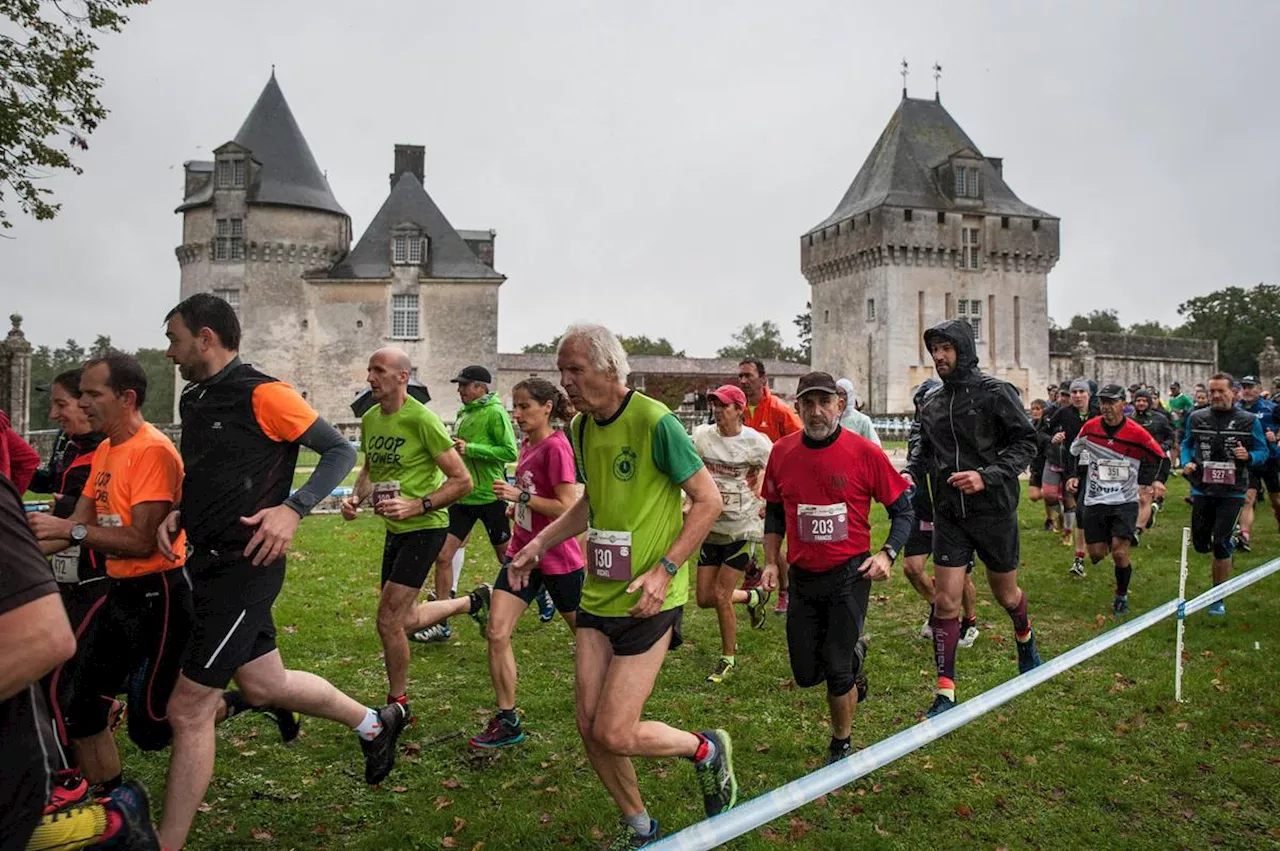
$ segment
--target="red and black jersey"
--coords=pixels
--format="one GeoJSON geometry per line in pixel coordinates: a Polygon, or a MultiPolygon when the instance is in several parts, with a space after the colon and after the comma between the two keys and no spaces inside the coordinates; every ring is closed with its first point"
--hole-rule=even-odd
{"type": "MultiPolygon", "coordinates": [[[[95,432],[79,435],[69,435],[62,431],[58,436],[46,467],[37,470],[29,489],[35,493],[55,495],[52,515],[61,518],[70,517],[88,481],[93,458],[98,445],[106,438],[104,434],[95,432]]],[[[82,546],[79,562],[80,582],[105,576],[106,556],[82,546]]]]}
{"type": "Polygon", "coordinates": [[[763,495],[769,503],[780,503],[784,506],[788,563],[815,572],[829,571],[870,550],[870,500],[891,506],[905,491],[908,485],[879,447],[861,436],[841,428],[835,440],[819,447],[807,444],[803,432],[791,433],[775,443],[766,468],[763,495]]]}

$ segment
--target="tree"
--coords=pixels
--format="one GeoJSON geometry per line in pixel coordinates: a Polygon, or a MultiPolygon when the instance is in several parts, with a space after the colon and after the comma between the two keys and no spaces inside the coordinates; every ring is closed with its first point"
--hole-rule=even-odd
{"type": "Polygon", "coordinates": [[[683,350],[677,351],[664,336],[653,340],[644,335],[638,336],[620,336],[620,342],[628,355],[655,355],[679,357],[687,356],[683,350]]]}
{"type": "Polygon", "coordinates": [[[1119,321],[1117,312],[1113,309],[1092,310],[1086,315],[1077,315],[1073,316],[1068,326],[1069,330],[1076,331],[1107,332],[1120,333],[1124,330],[1119,321]]]}
{"type": "Polygon", "coordinates": [[[796,316],[792,323],[796,326],[800,345],[800,351],[803,362],[808,363],[812,362],[812,313],[811,302],[806,302],[806,307],[804,312],[796,316]]]}
{"type": "MultiPolygon", "coordinates": [[[[147,398],[143,407],[143,415],[149,422],[163,424],[172,422],[175,381],[173,364],[164,354],[165,350],[142,348],[133,353],[143,368],[148,380],[147,398]]],[[[46,345],[36,347],[32,353],[31,378],[33,386],[49,385],[58,374],[82,365],[87,358],[98,356],[112,349],[110,337],[100,334],[89,353],[73,339],[67,340],[63,347],[52,349],[46,345]]],[[[30,411],[31,429],[36,430],[57,428],[57,424],[48,419],[47,395],[37,393],[32,399],[30,411]]]]}
{"type": "Polygon", "coordinates": [[[90,357],[101,357],[113,350],[111,339],[110,335],[98,335],[95,340],[90,349],[90,357]]]}
{"type": "Polygon", "coordinates": [[[720,348],[717,357],[734,359],[757,358],[762,360],[771,359],[799,362],[803,362],[803,353],[799,350],[788,346],[783,342],[780,329],[776,323],[771,320],[765,320],[758,325],[749,323],[733,335],[734,344],[720,348]]]}
{"type": "MultiPolygon", "coordinates": [[[[39,220],[52,219],[62,206],[51,201],[52,190],[38,183],[55,169],[69,169],[78,175],[83,170],[71,160],[70,149],[88,149],[87,138],[109,113],[97,97],[103,81],[94,73],[95,35],[118,31],[128,21],[121,11],[148,0],[69,0],[65,3],[35,0],[0,0],[0,14],[7,23],[0,35],[0,139],[0,205],[13,194],[21,211],[39,220]]],[[[0,228],[13,227],[5,210],[0,207],[0,228]]]]}
{"type": "Polygon", "coordinates": [[[1151,320],[1132,324],[1126,329],[1126,333],[1135,336],[1164,337],[1170,337],[1173,333],[1174,329],[1155,320],[1151,320]]]}
{"type": "Polygon", "coordinates": [[[164,349],[154,348],[141,348],[133,353],[146,373],[148,385],[147,397],[142,410],[145,419],[150,422],[164,424],[173,422],[173,406],[175,387],[175,372],[173,362],[166,357],[164,349]]]}
{"type": "Polygon", "coordinates": [[[1257,368],[1256,354],[1263,348],[1265,336],[1275,336],[1280,326],[1280,286],[1259,283],[1252,291],[1239,287],[1230,287],[1188,300],[1179,305],[1178,312],[1186,321],[1174,331],[1175,336],[1218,340],[1220,368],[1238,376],[1255,372],[1257,368]]]}
{"type": "Polygon", "coordinates": [[[557,336],[547,343],[537,343],[526,345],[522,348],[522,353],[531,354],[556,354],[560,338],[561,337],[557,336]]]}

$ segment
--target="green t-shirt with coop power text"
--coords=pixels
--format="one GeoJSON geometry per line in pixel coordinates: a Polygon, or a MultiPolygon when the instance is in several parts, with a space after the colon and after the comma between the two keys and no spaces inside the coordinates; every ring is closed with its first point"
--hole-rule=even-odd
{"type": "MultiPolygon", "coordinates": [[[[435,459],[453,446],[453,441],[440,418],[410,395],[399,410],[385,415],[377,404],[362,417],[361,446],[374,488],[373,499],[375,503],[385,496],[398,496],[411,499],[420,499],[437,490],[446,478],[435,459]]],[[[448,528],[448,509],[442,508],[403,520],[383,519],[388,531],[398,533],[426,529],[448,528]]]]}
{"type": "MultiPolygon", "coordinates": [[[[583,611],[601,617],[626,617],[641,595],[625,591],[631,580],[657,565],[677,537],[683,524],[681,484],[704,466],[684,428],[664,404],[632,390],[615,415],[603,423],[580,413],[569,427],[578,470],[590,508],[586,574],[580,606],[583,611]]],[[[686,564],[670,581],[661,611],[683,606],[688,599],[689,571],[686,564]]]]}

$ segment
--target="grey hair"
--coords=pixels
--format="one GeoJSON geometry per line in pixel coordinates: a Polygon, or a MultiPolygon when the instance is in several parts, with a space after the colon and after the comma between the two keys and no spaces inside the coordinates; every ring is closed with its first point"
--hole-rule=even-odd
{"type": "Polygon", "coordinates": [[[610,329],[598,324],[583,323],[570,325],[563,334],[557,347],[557,355],[561,352],[568,341],[572,339],[581,339],[587,348],[589,361],[593,367],[603,372],[613,375],[620,384],[625,383],[630,373],[630,368],[627,354],[618,337],[610,329]]]}

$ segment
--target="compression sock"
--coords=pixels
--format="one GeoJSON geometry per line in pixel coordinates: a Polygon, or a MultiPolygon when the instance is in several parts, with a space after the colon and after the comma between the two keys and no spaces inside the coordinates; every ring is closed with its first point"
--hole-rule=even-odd
{"type": "Polygon", "coordinates": [[[1076,511],[1074,510],[1064,510],[1064,531],[1071,531],[1075,529],[1076,511]]]}
{"type": "Polygon", "coordinates": [[[368,741],[374,740],[382,730],[383,726],[378,712],[371,708],[366,708],[366,716],[356,727],[352,728],[363,740],[368,741]]]}
{"type": "Polygon", "coordinates": [[[956,653],[961,633],[960,620],[956,618],[943,619],[935,615],[929,620],[933,629],[935,660],[938,678],[937,693],[955,700],[955,663],[956,653]]]}
{"type": "Polygon", "coordinates": [[[1025,591],[1022,591],[1019,602],[1015,607],[1007,610],[1013,623],[1016,639],[1020,642],[1027,642],[1031,636],[1031,629],[1027,609],[1027,597],[1025,591]]]}
{"type": "Polygon", "coordinates": [[[1118,562],[1115,567],[1116,585],[1116,592],[1117,596],[1127,596],[1132,575],[1132,567],[1129,563],[1121,566],[1118,562]]]}
{"type": "Polygon", "coordinates": [[[460,578],[464,566],[466,547],[459,547],[454,556],[452,562],[452,595],[456,596],[460,578]]]}

